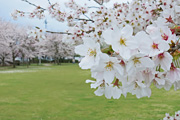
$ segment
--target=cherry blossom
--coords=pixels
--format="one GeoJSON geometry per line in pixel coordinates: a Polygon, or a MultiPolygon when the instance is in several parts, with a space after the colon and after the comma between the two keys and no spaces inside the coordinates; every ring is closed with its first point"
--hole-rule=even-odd
{"type": "Polygon", "coordinates": [[[84,56],[86,56],[81,60],[80,64],[79,64],[82,69],[88,69],[92,67],[93,65],[98,64],[100,58],[99,57],[100,52],[101,54],[100,48],[100,44],[90,39],[84,39],[84,43],[85,44],[81,45],[75,47],[75,51],[76,53],[81,55],[84,56]],[[87,63],[88,61],[88,65],[87,63]]]}
{"type": "Polygon", "coordinates": [[[174,116],[170,116],[169,113],[164,114],[167,115],[162,119],[165,120],[180,120],[180,111],[175,112],[175,115],[174,116]]]}
{"type": "MultiPolygon", "coordinates": [[[[116,3],[111,7],[107,5],[110,0],[93,0],[98,6],[88,6],[90,1],[85,1],[85,5],[81,5],[77,2],[73,0],[70,0],[65,3],[66,9],[65,11],[60,3],[49,4],[48,8],[43,8],[39,6],[35,6],[35,10],[29,13],[18,10],[16,10],[12,13],[12,17],[16,19],[19,17],[42,18],[49,14],[53,18],[60,22],[64,22],[68,25],[68,29],[64,32],[58,32],[63,35],[62,41],[75,46],[75,53],[84,57],[78,65],[83,69],[90,69],[91,73],[91,77],[96,79],[95,81],[87,80],[86,83],[90,83],[91,88],[96,89],[94,93],[98,96],[105,95],[106,98],[111,99],[119,99],[123,94],[126,98],[128,92],[130,93],[138,98],[151,96],[151,85],[153,84],[159,89],[163,88],[168,91],[174,85],[175,90],[180,89],[180,69],[175,61],[179,59],[180,53],[178,49],[180,48],[179,40],[180,28],[179,26],[180,22],[180,13],[179,9],[180,5],[180,0],[174,0],[133,0],[129,3],[116,3]]],[[[39,44],[45,42],[47,37],[42,34],[49,31],[40,29],[30,30],[29,35],[40,41],[39,44]]],[[[167,114],[164,120],[173,118],[167,114]]]]}
{"type": "Polygon", "coordinates": [[[110,30],[107,31],[103,34],[106,34],[106,32],[108,33],[110,31],[111,33],[111,38],[107,38],[107,40],[105,37],[105,42],[107,41],[108,44],[109,42],[111,46],[112,44],[112,49],[116,52],[118,52],[123,58],[128,60],[131,56],[132,55],[131,50],[136,49],[136,45],[137,43],[135,39],[134,40],[132,35],[133,33],[133,28],[129,25],[128,25],[123,28],[122,29],[122,30],[118,28],[114,28],[113,31],[110,30]],[[111,40],[111,44],[110,42],[111,40]]]}
{"type": "Polygon", "coordinates": [[[163,70],[166,71],[170,70],[171,65],[173,57],[167,52],[163,52],[165,53],[161,53],[156,56],[155,55],[154,62],[156,66],[160,65],[163,70]]]}

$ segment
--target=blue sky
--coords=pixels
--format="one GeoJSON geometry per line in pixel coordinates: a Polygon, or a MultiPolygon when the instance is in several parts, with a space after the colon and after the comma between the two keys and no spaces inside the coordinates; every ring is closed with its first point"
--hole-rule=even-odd
{"type": "MultiPolygon", "coordinates": [[[[8,21],[9,21],[25,26],[38,26],[42,28],[44,28],[44,20],[34,19],[23,18],[19,18],[19,19],[15,21],[11,18],[10,14],[16,9],[28,12],[29,11],[31,11],[35,8],[27,3],[20,0],[0,0],[0,17],[8,21]]],[[[55,20],[49,17],[47,17],[48,25],[47,23],[48,30],[57,31],[63,31],[67,28],[66,23],[62,23],[58,22],[55,20]]],[[[44,7],[45,9],[48,5],[48,0],[27,0],[29,1],[36,4],[36,5],[40,5],[44,7]]],[[[114,2],[117,2],[122,3],[120,2],[132,1],[130,0],[111,0],[111,2],[106,5],[111,6],[112,6],[114,2]]],[[[65,2],[69,0],[49,0],[53,3],[58,2],[58,3],[63,5],[64,1],[65,2]]],[[[87,3],[91,6],[99,6],[92,0],[90,0],[92,1],[87,3]]],[[[74,0],[79,2],[76,3],[81,4],[85,3],[83,2],[89,0],[74,0]]],[[[65,9],[64,5],[63,8],[64,9],[65,9]]]]}

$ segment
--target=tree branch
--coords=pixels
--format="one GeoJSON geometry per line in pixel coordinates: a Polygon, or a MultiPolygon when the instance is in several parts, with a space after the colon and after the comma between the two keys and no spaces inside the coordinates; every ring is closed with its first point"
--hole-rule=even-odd
{"type": "Polygon", "coordinates": [[[100,5],[103,5],[104,1],[105,0],[102,0],[101,4],[100,2],[97,1],[99,0],[93,0],[100,5]]]}
{"type": "Polygon", "coordinates": [[[64,32],[57,32],[47,31],[45,32],[52,33],[59,34],[63,34],[72,35],[72,33],[64,32]]]}
{"type": "Polygon", "coordinates": [[[170,52],[172,53],[175,52],[175,51],[180,49],[180,43],[179,43],[175,46],[170,48],[169,51],[170,52]]]}
{"type": "Polygon", "coordinates": [[[85,14],[83,14],[85,17],[92,21],[92,19],[91,19],[85,14]]]}
{"type": "Polygon", "coordinates": [[[87,8],[99,8],[101,7],[91,6],[89,7],[87,8]]]}
{"type": "MultiPolygon", "coordinates": [[[[63,34],[72,35],[72,33],[64,32],[56,32],[50,31],[46,31],[44,32],[50,33],[63,34]]],[[[41,29],[40,28],[36,26],[35,28],[37,29],[41,29]]]]}
{"type": "Polygon", "coordinates": [[[88,15],[83,14],[87,19],[80,18],[76,18],[74,19],[81,20],[82,20],[94,22],[94,21],[87,16],[88,15]]]}
{"type": "Polygon", "coordinates": [[[46,9],[36,5],[32,3],[27,0],[20,0],[23,1],[31,5],[41,9],[45,11],[46,9]]]}
{"type": "MultiPolygon", "coordinates": [[[[46,31],[47,33],[58,34],[63,34],[72,35],[72,33],[64,32],[56,32],[50,31],[46,31]]],[[[83,31],[86,33],[90,33],[95,31],[93,30],[89,30],[91,31],[83,31]]],[[[35,27],[38,29],[41,29],[37,27],[35,27]]]]}
{"type": "Polygon", "coordinates": [[[51,0],[48,0],[49,5],[52,5],[50,1],[51,0]]]}
{"type": "Polygon", "coordinates": [[[93,20],[89,19],[76,18],[74,19],[81,20],[94,22],[93,20]]]}

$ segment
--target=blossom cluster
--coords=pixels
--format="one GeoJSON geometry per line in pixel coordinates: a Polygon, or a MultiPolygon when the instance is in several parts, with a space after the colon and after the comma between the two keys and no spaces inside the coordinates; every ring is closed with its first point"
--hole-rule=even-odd
{"type": "Polygon", "coordinates": [[[35,17],[39,19],[41,19],[45,18],[44,11],[44,9],[43,9],[39,6],[37,7],[31,12],[25,12],[17,10],[14,10],[13,14],[12,12],[11,15],[14,20],[17,20],[18,17],[24,17],[35,18],[35,17]]]}
{"type": "Polygon", "coordinates": [[[36,9],[35,8],[33,12],[29,14],[29,17],[32,18],[36,17],[40,19],[43,19],[45,17],[44,12],[44,11],[39,5],[36,9]]]}
{"type": "Polygon", "coordinates": [[[60,22],[64,22],[65,21],[66,13],[61,11],[60,7],[58,3],[53,4],[55,5],[51,5],[48,9],[49,12],[52,18],[54,18],[58,21],[60,22]]]}
{"type": "Polygon", "coordinates": [[[86,56],[82,60],[79,65],[83,69],[90,69],[92,74],[91,76],[96,79],[96,81],[88,80],[86,82],[91,84],[91,88],[95,88],[97,90],[94,93],[98,96],[106,95],[104,96],[109,99],[113,98],[115,99],[119,99],[121,95],[127,96],[127,93],[130,93],[138,98],[151,96],[151,90],[150,86],[153,84],[158,88],[163,88],[168,91],[173,85],[175,90],[180,89],[180,69],[175,66],[173,62],[174,52],[171,52],[173,45],[177,43],[178,36],[170,28],[176,24],[178,24],[179,14],[176,9],[179,1],[175,1],[167,0],[167,3],[160,1],[141,1],[135,0],[129,4],[115,4],[113,9],[110,9],[103,6],[97,12],[93,12],[91,16],[94,21],[94,32],[87,35],[85,33],[82,38],[83,40],[83,44],[77,46],[75,50],[76,53],[82,56],[86,56]],[[166,11],[169,9],[174,12],[170,13],[166,11]],[[98,33],[96,34],[94,38],[94,33],[98,33]]]}
{"type": "Polygon", "coordinates": [[[25,15],[24,16],[25,13],[21,11],[17,10],[14,10],[13,14],[12,12],[11,15],[14,20],[17,20],[18,17],[24,17],[25,15]]]}
{"type": "Polygon", "coordinates": [[[100,48],[100,43],[94,41],[88,38],[83,38],[84,43],[76,47],[75,52],[80,55],[85,56],[79,64],[82,69],[91,69],[92,77],[96,79],[96,81],[86,80],[87,83],[91,82],[91,88],[98,88],[95,92],[96,96],[100,96],[104,94],[106,98],[110,98],[119,99],[121,95],[125,96],[129,93],[135,94],[137,98],[146,97],[144,96],[151,97],[151,91],[150,87],[152,83],[158,88],[164,88],[165,90],[169,90],[173,84],[175,89],[179,89],[180,79],[180,69],[175,67],[172,55],[168,52],[172,43],[176,41],[176,35],[172,33],[170,29],[166,26],[159,26],[152,24],[147,27],[146,31],[141,31],[134,35],[132,26],[128,25],[122,28],[115,27],[112,29],[107,29],[103,34],[104,39],[106,44],[110,46],[110,53],[104,53],[100,48]]]}
{"type": "Polygon", "coordinates": [[[175,115],[174,116],[170,116],[169,113],[164,114],[167,115],[162,119],[165,120],[180,120],[180,111],[175,112],[175,115]]]}
{"type": "Polygon", "coordinates": [[[35,29],[27,31],[27,33],[29,36],[27,37],[32,37],[40,41],[43,40],[47,39],[46,38],[44,34],[44,32],[47,32],[45,30],[37,28],[38,29],[35,29]]]}
{"type": "MultiPolygon", "coordinates": [[[[180,47],[179,43],[180,21],[180,0],[134,0],[130,3],[123,3],[121,4],[115,3],[112,8],[101,5],[103,2],[102,0],[95,0],[100,6],[91,11],[87,4],[83,6],[77,4],[74,0],[71,0],[66,3],[66,7],[72,9],[67,12],[63,11],[58,3],[50,5],[47,10],[52,17],[61,22],[67,21],[68,23],[69,29],[67,30],[68,34],[64,36],[64,40],[76,46],[75,49],[76,54],[84,56],[79,65],[83,69],[90,69],[92,78],[96,79],[96,81],[86,80],[86,83],[91,83],[91,88],[97,89],[94,93],[98,96],[105,95],[106,98],[111,99],[111,98],[118,99],[123,95],[126,97],[128,92],[130,93],[138,98],[151,96],[151,85],[153,84],[158,88],[163,88],[168,91],[173,85],[175,90],[180,89],[180,68],[175,64],[180,55],[179,49],[180,47]]],[[[104,2],[109,2],[109,0],[105,0],[104,2]]],[[[14,15],[16,19],[16,14],[14,15]]]]}

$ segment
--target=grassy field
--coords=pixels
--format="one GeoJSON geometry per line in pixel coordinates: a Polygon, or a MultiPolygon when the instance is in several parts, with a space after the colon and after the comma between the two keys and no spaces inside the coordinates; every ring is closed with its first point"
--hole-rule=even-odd
{"type": "Polygon", "coordinates": [[[151,98],[147,98],[137,99],[136,97],[129,94],[126,98],[122,97],[118,100],[107,100],[104,96],[98,97],[93,94],[94,90],[90,88],[89,84],[85,84],[85,80],[90,78],[90,72],[87,70],[81,70],[77,64],[63,64],[60,66],[32,66],[28,69],[24,67],[19,67],[15,69],[4,68],[0,68],[0,72],[5,71],[19,71],[21,72],[9,73],[0,73],[0,120],[159,120],[164,117],[166,112],[172,114],[176,111],[180,110],[180,91],[174,91],[173,88],[167,92],[163,89],[159,90],[152,86],[152,94],[151,98]]]}

